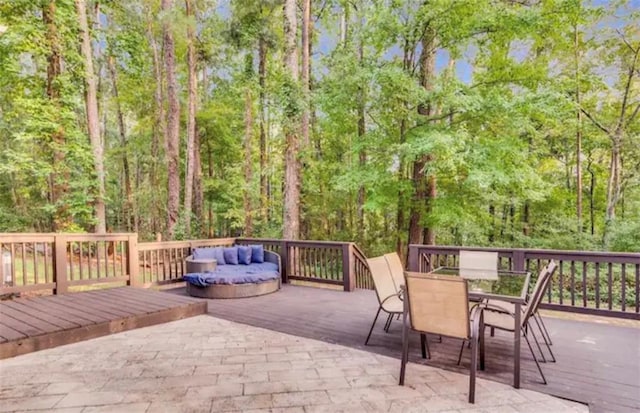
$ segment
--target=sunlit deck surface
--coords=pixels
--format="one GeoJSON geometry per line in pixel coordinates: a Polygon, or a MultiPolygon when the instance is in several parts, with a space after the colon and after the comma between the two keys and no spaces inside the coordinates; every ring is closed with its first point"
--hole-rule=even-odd
{"type": "MultiPolygon", "coordinates": [[[[553,343],[552,347],[558,362],[542,364],[549,384],[543,385],[524,340],[522,344],[522,387],[555,396],[588,404],[591,412],[614,411],[619,412],[640,410],[640,328],[545,317],[553,343]]],[[[208,310],[211,315],[232,321],[355,348],[400,359],[401,349],[401,321],[394,321],[388,334],[383,331],[384,317],[380,316],[369,346],[363,345],[371,323],[377,309],[377,300],[373,291],[359,290],[350,293],[324,289],[285,285],[280,292],[260,297],[230,300],[208,300],[208,310]]],[[[486,370],[478,373],[480,377],[507,384],[512,383],[512,333],[496,332],[496,337],[490,337],[487,330],[486,349],[486,370]]],[[[468,372],[469,354],[465,352],[461,366],[455,366],[461,343],[457,340],[444,338],[441,344],[433,336],[429,340],[432,357],[425,364],[464,373],[468,372]]],[[[410,362],[425,363],[420,356],[418,334],[412,334],[413,343],[410,352],[410,362]]],[[[168,291],[174,294],[184,295],[183,287],[168,291]]]]}
{"type": "Polygon", "coordinates": [[[190,297],[167,296],[163,293],[141,288],[120,287],[59,295],[34,297],[0,301],[0,359],[90,339],[136,328],[148,326],[206,313],[206,303],[190,297]]]}

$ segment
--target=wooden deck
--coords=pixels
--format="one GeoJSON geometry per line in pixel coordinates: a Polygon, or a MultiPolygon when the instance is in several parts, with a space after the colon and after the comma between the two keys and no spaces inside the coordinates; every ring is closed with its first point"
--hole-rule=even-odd
{"type": "MultiPolygon", "coordinates": [[[[640,410],[640,329],[551,318],[545,319],[554,343],[553,349],[559,362],[542,364],[549,385],[541,384],[535,365],[524,343],[522,349],[522,387],[564,398],[589,404],[592,412],[623,412],[640,410]]],[[[380,319],[368,347],[363,345],[377,307],[374,291],[359,290],[350,293],[313,288],[285,285],[281,291],[267,296],[232,300],[209,300],[209,313],[217,317],[268,329],[330,342],[400,358],[401,350],[401,323],[394,320],[389,335],[383,332],[384,321],[380,319]]],[[[481,377],[505,383],[512,383],[512,334],[496,332],[496,337],[486,337],[487,355],[486,370],[480,373],[481,377]]],[[[461,342],[445,338],[441,344],[430,337],[432,359],[425,364],[462,372],[468,372],[469,354],[465,352],[461,367],[455,366],[461,342]]],[[[422,363],[417,334],[412,334],[411,361],[422,363]]],[[[184,294],[184,287],[171,291],[178,295],[184,294]]]]}
{"type": "Polygon", "coordinates": [[[128,330],[180,319],[206,313],[208,305],[205,301],[158,292],[146,289],[129,287],[114,288],[52,296],[46,296],[0,301],[0,359],[67,344],[128,330]]]}

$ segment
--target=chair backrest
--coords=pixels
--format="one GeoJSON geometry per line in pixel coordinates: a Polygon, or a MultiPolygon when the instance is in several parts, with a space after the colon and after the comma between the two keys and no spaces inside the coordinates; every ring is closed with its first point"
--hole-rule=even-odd
{"type": "Polygon", "coordinates": [[[557,267],[555,261],[551,260],[540,272],[527,303],[527,309],[522,321],[524,322],[537,311],[538,306],[542,300],[545,291],[557,267]]]}
{"type": "Polygon", "coordinates": [[[498,263],[498,252],[480,251],[474,251],[460,250],[459,261],[460,275],[467,278],[478,278],[497,277],[498,263]]]}
{"type": "Polygon", "coordinates": [[[397,291],[399,291],[401,285],[404,285],[404,268],[402,264],[401,260],[398,254],[396,252],[390,253],[384,255],[390,270],[391,274],[393,280],[397,291]]]}
{"type": "Polygon", "coordinates": [[[409,310],[411,326],[414,330],[464,339],[468,338],[470,334],[469,306],[467,284],[465,280],[457,276],[439,275],[427,275],[411,273],[405,273],[406,291],[405,300],[409,310]]]}
{"type": "Polygon", "coordinates": [[[398,293],[395,286],[387,261],[384,256],[375,257],[367,259],[367,263],[374,283],[374,287],[379,301],[381,304],[388,296],[395,295],[398,293]]]}

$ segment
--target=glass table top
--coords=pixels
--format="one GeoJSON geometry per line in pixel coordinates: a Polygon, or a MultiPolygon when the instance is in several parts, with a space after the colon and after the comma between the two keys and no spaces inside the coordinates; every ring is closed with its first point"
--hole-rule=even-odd
{"type": "Polygon", "coordinates": [[[437,275],[448,275],[459,276],[468,280],[468,289],[470,297],[483,298],[494,298],[514,302],[524,302],[528,291],[530,274],[528,272],[493,270],[484,270],[464,269],[449,267],[439,267],[428,274],[437,275]]]}

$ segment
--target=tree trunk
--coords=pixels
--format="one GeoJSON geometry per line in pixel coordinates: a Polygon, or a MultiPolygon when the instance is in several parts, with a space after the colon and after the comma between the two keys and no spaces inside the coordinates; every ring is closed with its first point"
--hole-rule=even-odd
{"type": "Polygon", "coordinates": [[[342,2],[342,12],[340,16],[340,43],[344,48],[348,40],[349,18],[349,2],[342,2]]]}
{"type": "Polygon", "coordinates": [[[595,172],[592,168],[592,162],[590,156],[586,168],[590,175],[589,196],[589,205],[590,227],[590,232],[592,236],[595,235],[595,213],[594,198],[596,181],[595,172]]]}
{"type": "MultiPolygon", "coordinates": [[[[165,68],[167,83],[168,113],[167,122],[167,126],[165,134],[167,156],[168,188],[167,211],[167,233],[169,239],[173,239],[175,234],[175,228],[178,221],[180,198],[179,144],[179,122],[180,112],[177,80],[176,75],[175,48],[171,25],[166,18],[163,27],[164,51],[165,68]]],[[[173,0],[162,0],[161,5],[163,13],[169,13],[173,6],[173,0]]]]}
{"type": "Polygon", "coordinates": [[[309,108],[310,100],[310,44],[311,6],[312,8],[311,0],[303,0],[302,29],[302,77],[302,85],[304,105],[302,114],[301,127],[302,143],[304,148],[308,148],[310,144],[310,112],[309,108]]]}
{"type": "Polygon", "coordinates": [[[117,81],[117,71],[113,56],[108,56],[108,68],[111,76],[114,100],[115,102],[118,127],[120,138],[120,142],[122,149],[122,158],[125,199],[124,217],[127,231],[131,231],[136,212],[132,195],[132,191],[128,155],[126,132],[124,121],[124,116],[120,105],[117,81]]]}
{"type": "MultiPolygon", "coordinates": [[[[405,263],[408,251],[404,242],[404,233],[406,224],[405,211],[405,195],[400,189],[398,192],[398,199],[396,219],[396,251],[405,263]]],[[[399,161],[398,176],[398,182],[401,183],[405,180],[405,162],[403,157],[400,157],[399,161]]],[[[404,143],[406,130],[406,119],[402,119],[400,126],[400,144],[404,143]]]]}
{"type": "MultiPolygon", "coordinates": [[[[359,93],[357,131],[359,143],[361,146],[359,153],[359,166],[362,170],[365,167],[367,158],[366,151],[364,147],[364,142],[366,129],[365,116],[365,102],[366,100],[365,85],[359,85],[359,93]]],[[[366,188],[362,183],[358,189],[357,204],[357,236],[358,242],[363,243],[364,241],[365,228],[364,219],[364,206],[366,199],[366,188]]],[[[361,39],[360,41],[358,50],[360,67],[362,67],[364,63],[364,47],[363,42],[361,39]]]]}
{"type": "MultiPolygon", "coordinates": [[[[53,166],[50,178],[50,203],[55,206],[52,225],[54,231],[64,231],[71,223],[71,218],[65,200],[68,191],[69,173],[65,161],[65,153],[62,149],[65,145],[65,133],[63,125],[59,123],[61,119],[57,118],[58,126],[51,136],[53,159],[53,166]]],[[[46,26],[46,35],[47,45],[49,49],[46,88],[47,95],[53,106],[59,108],[61,104],[60,100],[61,96],[60,87],[58,79],[61,73],[61,50],[55,18],[56,11],[55,0],[50,0],[47,5],[43,6],[43,21],[46,26]]]]}
{"type": "Polygon", "coordinates": [[[249,86],[245,88],[245,114],[244,118],[245,124],[244,151],[245,149],[244,175],[245,179],[244,198],[244,210],[245,215],[244,228],[244,235],[247,237],[251,237],[253,233],[252,211],[251,198],[251,185],[253,172],[252,169],[251,144],[253,133],[253,113],[252,111],[253,101],[251,93],[251,89],[249,86]]]}
{"type": "Polygon", "coordinates": [[[578,232],[582,233],[583,229],[582,219],[583,209],[583,198],[582,193],[583,189],[581,160],[582,144],[582,113],[580,109],[581,103],[580,72],[579,34],[577,24],[574,27],[574,46],[575,68],[575,90],[577,107],[576,114],[576,192],[576,206],[577,224],[578,232]]]}
{"type": "MultiPolygon", "coordinates": [[[[299,158],[298,160],[299,144],[298,136],[300,123],[295,104],[293,100],[297,99],[297,96],[290,96],[291,101],[286,104],[286,113],[287,119],[285,127],[285,178],[283,224],[284,228],[282,236],[286,239],[298,239],[300,234],[300,191],[301,183],[299,158]]],[[[285,68],[291,84],[290,89],[293,95],[297,89],[298,77],[298,58],[296,37],[297,29],[296,0],[285,0],[284,9],[284,27],[285,47],[284,54],[285,68]]]]}
{"type": "Polygon", "coordinates": [[[105,184],[105,177],[103,148],[100,135],[96,82],[93,64],[93,59],[91,41],[88,26],[86,7],[85,0],[75,0],[77,14],[80,31],[81,41],[81,47],[84,63],[85,72],[84,76],[85,88],[85,101],[88,132],[93,154],[93,160],[95,172],[97,179],[97,194],[95,195],[94,206],[96,221],[95,231],[98,233],[106,233],[105,184]]]}
{"type": "MultiPolygon", "coordinates": [[[[196,21],[187,23],[187,49],[188,71],[188,107],[187,130],[187,147],[186,151],[187,159],[185,179],[184,211],[185,225],[185,234],[187,238],[191,236],[191,225],[192,199],[194,179],[195,161],[195,145],[196,123],[197,97],[197,66],[195,46],[196,39],[194,27],[196,21]]],[[[195,13],[193,7],[192,0],[185,0],[186,14],[189,19],[192,15],[195,19],[195,13]]]]}
{"type": "Polygon", "coordinates": [[[259,83],[260,129],[259,143],[260,151],[259,157],[260,167],[260,214],[262,219],[263,225],[267,223],[268,197],[266,167],[267,160],[266,117],[266,71],[267,45],[265,39],[261,36],[259,39],[259,83]]]}
{"type": "Polygon", "coordinates": [[[615,220],[616,214],[616,206],[620,196],[620,180],[621,174],[620,145],[620,138],[614,136],[611,153],[609,169],[609,176],[607,190],[607,197],[605,221],[607,225],[615,220]]]}
{"type": "Polygon", "coordinates": [[[199,225],[200,230],[198,234],[199,238],[202,234],[203,226],[202,225],[204,221],[203,210],[203,206],[204,198],[203,193],[202,170],[202,164],[200,150],[200,135],[196,124],[196,129],[194,145],[194,174],[193,187],[194,199],[193,212],[199,225]]]}
{"type": "MultiPolygon", "coordinates": [[[[215,236],[214,226],[213,205],[213,201],[212,197],[211,192],[209,192],[207,202],[208,200],[208,229],[207,233],[209,238],[214,238],[215,236]]],[[[209,181],[213,179],[213,175],[214,170],[213,165],[213,159],[212,148],[210,143],[210,139],[206,140],[207,157],[207,161],[208,167],[207,169],[209,181]]]]}
{"type": "MultiPolygon", "coordinates": [[[[155,38],[152,26],[152,17],[148,15],[147,30],[147,36],[152,52],[152,57],[155,80],[154,97],[154,107],[155,121],[152,127],[152,134],[150,170],[150,183],[153,188],[159,188],[159,161],[161,158],[161,149],[166,152],[166,144],[164,136],[166,131],[165,124],[165,114],[163,98],[163,86],[162,65],[160,60],[157,42],[155,38]]],[[[153,233],[157,234],[161,232],[161,203],[157,191],[152,191],[151,195],[152,209],[151,225],[153,233]]]]}
{"type": "MultiPolygon", "coordinates": [[[[426,176],[425,169],[428,163],[434,159],[431,154],[423,154],[413,164],[412,180],[414,186],[414,190],[409,221],[409,244],[418,244],[422,242],[429,244],[435,244],[435,232],[430,228],[425,229],[423,221],[425,216],[431,209],[431,204],[435,198],[436,194],[436,181],[434,175],[426,176]]],[[[435,65],[436,43],[435,32],[428,27],[422,40],[422,49],[420,59],[420,83],[425,89],[429,91],[433,89],[433,84],[432,79],[435,72],[435,65]]],[[[429,103],[419,105],[418,110],[419,114],[426,116],[432,115],[434,111],[434,105],[429,103]]]]}

